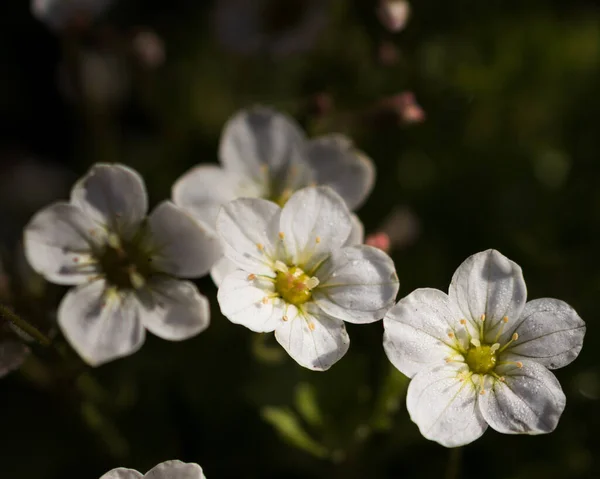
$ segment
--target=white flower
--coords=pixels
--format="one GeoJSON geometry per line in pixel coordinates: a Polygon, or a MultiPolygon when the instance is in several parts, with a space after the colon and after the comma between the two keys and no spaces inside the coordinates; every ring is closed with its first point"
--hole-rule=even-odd
{"type": "Polygon", "coordinates": [[[410,5],[406,0],[380,0],[380,3],[377,9],[377,13],[382,24],[391,32],[398,32],[404,29],[409,19],[411,10],[410,5]]]}
{"type": "Polygon", "coordinates": [[[91,18],[98,16],[111,4],[113,0],[32,0],[31,5],[31,10],[34,16],[54,30],[58,30],[64,28],[70,22],[77,19],[78,14],[91,18]]]}
{"type": "MultiPolygon", "coordinates": [[[[289,117],[263,107],[240,111],[228,121],[221,139],[219,156],[223,167],[215,165],[201,165],[194,168],[181,177],[174,185],[172,195],[174,202],[187,210],[205,226],[214,230],[218,212],[223,204],[240,197],[253,197],[269,199],[282,206],[297,189],[316,184],[328,185],[341,195],[350,209],[356,209],[363,203],[373,187],[375,175],[373,163],[360,152],[354,149],[350,140],[342,135],[330,135],[308,141],[298,126],[289,117]]],[[[232,267],[226,260],[221,260],[211,272],[217,286],[232,267]]],[[[355,218],[355,226],[362,231],[359,219],[355,218]]],[[[362,242],[361,231],[357,231],[357,241],[362,242]]]]}
{"type": "Polygon", "coordinates": [[[350,345],[343,321],[362,324],[379,320],[393,303],[399,284],[392,260],[383,251],[364,245],[346,246],[352,227],[351,216],[341,197],[328,187],[311,187],[295,192],[282,209],[273,202],[251,198],[234,200],[223,207],[218,217],[217,226],[226,257],[239,268],[226,276],[218,289],[218,300],[223,314],[234,323],[243,325],[255,332],[275,332],[276,339],[301,366],[316,370],[326,370],[344,355],[350,345]]]}
{"type": "Polygon", "coordinates": [[[77,352],[90,364],[97,365],[133,353],[143,345],[146,329],[159,337],[169,340],[184,340],[206,329],[209,322],[209,304],[192,283],[175,279],[175,276],[189,278],[205,275],[220,254],[218,242],[204,232],[193,218],[171,202],[163,202],[147,217],[148,201],[143,180],[134,170],[121,165],[97,164],[73,188],[70,202],[55,203],[37,213],[24,230],[25,254],[32,267],[49,281],[59,284],[76,285],[63,299],[58,311],[58,322],[66,338],[77,352]]]}
{"type": "Polygon", "coordinates": [[[425,437],[448,447],[464,445],[480,437],[489,426],[500,432],[510,434],[539,434],[553,432],[567,401],[556,378],[549,370],[563,367],[575,359],[581,350],[585,329],[585,323],[567,303],[554,299],[538,299],[526,303],[526,286],[519,266],[493,249],[470,256],[454,273],[448,295],[436,289],[418,289],[403,299],[384,316],[384,348],[390,360],[401,372],[412,378],[407,395],[407,410],[425,437]]]}
{"type": "Polygon", "coordinates": [[[135,470],[123,468],[114,469],[103,475],[100,479],[206,479],[201,467],[197,464],[193,463],[186,463],[176,460],[172,460],[161,463],[150,470],[145,475],[135,470]]]}

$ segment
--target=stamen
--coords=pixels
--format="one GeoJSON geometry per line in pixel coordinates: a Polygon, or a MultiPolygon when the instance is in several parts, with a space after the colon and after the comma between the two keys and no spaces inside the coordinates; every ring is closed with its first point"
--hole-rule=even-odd
{"type": "Polygon", "coordinates": [[[450,332],[447,334],[450,339],[453,339],[455,336],[453,332],[450,332]]]}
{"type": "Polygon", "coordinates": [[[315,241],[318,245],[321,241],[321,240],[320,236],[317,236],[315,240],[315,241]]]}
{"type": "Polygon", "coordinates": [[[312,277],[306,281],[306,288],[307,286],[309,290],[311,290],[318,286],[320,282],[318,278],[316,277],[312,277]]]}
{"type": "Polygon", "coordinates": [[[485,395],[485,389],[481,388],[483,389],[481,389],[479,394],[481,395],[485,395]]]}
{"type": "Polygon", "coordinates": [[[480,318],[481,319],[481,323],[479,327],[479,332],[480,338],[484,339],[484,324],[486,317],[485,313],[484,315],[483,313],[480,318]]]}
{"type": "Polygon", "coordinates": [[[482,322],[485,321],[486,317],[485,313],[484,315],[483,313],[480,318],[482,322]]]}
{"type": "Polygon", "coordinates": [[[500,344],[498,343],[494,343],[490,348],[490,352],[493,353],[494,353],[500,348],[500,344]]]}
{"type": "Polygon", "coordinates": [[[275,270],[276,270],[282,273],[288,273],[289,270],[287,266],[282,261],[278,260],[276,260],[274,266],[275,270]]]}
{"type": "Polygon", "coordinates": [[[479,340],[475,338],[471,338],[470,342],[476,347],[481,347],[481,344],[479,340]]]}
{"type": "Polygon", "coordinates": [[[467,322],[465,319],[462,319],[458,322],[462,325],[465,326],[467,322]]]}
{"type": "Polygon", "coordinates": [[[270,298],[268,296],[264,296],[262,299],[262,304],[267,305],[269,301],[270,298]]]}
{"type": "Polygon", "coordinates": [[[286,322],[287,322],[289,318],[287,317],[289,316],[283,315],[282,318],[283,321],[286,322]]]}
{"type": "Polygon", "coordinates": [[[308,323],[308,328],[312,331],[316,330],[315,329],[315,327],[314,323],[308,323]]]}
{"type": "Polygon", "coordinates": [[[518,333],[514,332],[512,336],[510,341],[507,342],[499,351],[499,352],[503,352],[508,346],[519,338],[519,337],[518,333]]]}
{"type": "Polygon", "coordinates": [[[251,281],[255,280],[256,279],[256,275],[254,274],[249,274],[247,277],[248,280],[251,281]]]}
{"type": "Polygon", "coordinates": [[[504,316],[502,319],[502,322],[500,326],[501,326],[494,340],[496,342],[502,334],[504,330],[505,326],[508,322],[509,320],[508,316],[504,316]]]}
{"type": "Polygon", "coordinates": [[[279,236],[280,240],[282,240],[286,237],[285,236],[284,232],[279,232],[279,236]]]}
{"type": "Polygon", "coordinates": [[[263,251],[264,249],[264,245],[260,243],[257,243],[256,246],[260,251],[263,251]]]}

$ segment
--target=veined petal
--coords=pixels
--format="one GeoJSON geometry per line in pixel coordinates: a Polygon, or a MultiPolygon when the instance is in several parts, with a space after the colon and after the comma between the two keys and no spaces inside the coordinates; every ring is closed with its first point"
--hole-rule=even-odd
{"type": "Polygon", "coordinates": [[[238,269],[235,263],[228,259],[227,257],[223,256],[212,267],[210,272],[211,278],[216,286],[219,287],[226,276],[238,269]]]}
{"type": "Polygon", "coordinates": [[[517,324],[503,335],[499,342],[503,344],[510,340],[514,333],[518,333],[518,339],[510,345],[506,352],[524,359],[530,359],[550,369],[557,369],[565,366],[574,360],[581,350],[586,329],[585,323],[571,306],[558,299],[543,298],[527,302],[517,324]]]}
{"type": "Polygon", "coordinates": [[[243,198],[233,201],[223,206],[217,218],[217,231],[220,237],[225,255],[239,267],[251,273],[270,276],[274,277],[273,264],[276,259],[277,244],[273,242],[276,240],[281,209],[275,204],[267,200],[243,198]]]}
{"type": "Polygon", "coordinates": [[[37,213],[25,228],[24,233],[24,253],[29,263],[35,271],[53,283],[69,285],[79,284],[87,282],[89,278],[98,274],[99,270],[93,259],[93,250],[104,238],[104,232],[95,226],[83,213],[79,208],[67,203],[56,203],[37,213]]]}
{"type": "Polygon", "coordinates": [[[268,194],[261,186],[232,171],[228,171],[216,165],[200,165],[190,170],[177,180],[172,189],[172,196],[174,203],[186,210],[206,227],[216,232],[216,219],[222,205],[239,197],[262,197],[268,194]]]}
{"type": "Polygon", "coordinates": [[[352,226],[351,232],[343,246],[347,246],[360,245],[364,243],[364,227],[362,223],[356,214],[351,214],[352,226]]]}
{"type": "Polygon", "coordinates": [[[539,434],[552,432],[555,428],[566,404],[566,398],[556,377],[543,366],[532,361],[522,361],[522,368],[510,365],[501,366],[496,370],[497,374],[504,376],[504,381],[493,381],[490,389],[486,389],[485,393],[481,395],[479,405],[482,415],[492,428],[502,433],[511,434],[539,434]]]}
{"type": "Polygon", "coordinates": [[[459,374],[464,373],[467,369],[466,365],[459,363],[451,363],[429,369],[423,370],[416,374],[409,385],[407,393],[407,409],[411,418],[418,426],[422,435],[426,438],[437,442],[446,447],[455,447],[464,445],[474,441],[485,432],[487,425],[478,408],[478,394],[475,386],[469,378],[460,382],[459,374]]]}
{"type": "Polygon", "coordinates": [[[505,316],[509,318],[519,318],[525,304],[527,293],[521,269],[518,265],[495,250],[490,249],[471,256],[460,265],[453,276],[449,290],[449,295],[451,299],[458,307],[464,316],[475,328],[479,328],[482,315],[485,315],[485,324],[486,339],[494,342],[497,329],[505,316]]]}
{"type": "Polygon", "coordinates": [[[399,288],[399,283],[392,260],[387,254],[376,248],[364,245],[359,245],[343,248],[333,253],[322,265],[317,271],[316,275],[320,282],[313,292],[313,299],[318,306],[329,315],[345,321],[356,323],[368,323],[381,319],[387,310],[392,306],[399,288]]]}
{"type": "Polygon", "coordinates": [[[422,370],[431,368],[436,364],[443,364],[446,358],[456,355],[455,349],[460,336],[456,328],[459,324],[457,319],[457,313],[453,309],[448,296],[440,290],[425,288],[416,290],[401,300],[387,312],[383,320],[384,330],[384,349],[392,364],[404,374],[410,378],[422,370]]]}
{"type": "Polygon", "coordinates": [[[139,318],[139,303],[133,294],[120,293],[106,288],[104,280],[98,280],[91,283],[79,286],[70,290],[63,299],[58,310],[58,322],[64,335],[71,345],[88,364],[96,366],[115,359],[132,354],[142,346],[145,338],[145,331],[139,318]]]}
{"type": "Polygon", "coordinates": [[[349,346],[349,339],[343,321],[332,317],[321,311],[313,305],[307,303],[297,316],[279,324],[275,332],[275,338],[298,364],[309,369],[320,371],[325,371],[338,361],[347,351],[349,346]]]}
{"type": "Polygon", "coordinates": [[[301,266],[306,272],[310,271],[330,255],[332,251],[336,251],[346,243],[352,229],[352,221],[350,213],[341,197],[329,187],[309,187],[298,191],[292,195],[281,212],[280,224],[289,261],[293,264],[301,266]]]}
{"type": "Polygon", "coordinates": [[[74,185],[71,195],[71,203],[82,209],[85,214],[98,224],[106,227],[124,238],[129,239],[136,233],[148,210],[148,198],[142,177],[135,171],[127,166],[116,164],[95,164],[88,173],[74,185]]]}
{"type": "Polygon", "coordinates": [[[103,475],[100,479],[140,479],[144,477],[142,474],[137,471],[131,469],[121,468],[116,468],[103,475]]]}
{"type": "Polygon", "coordinates": [[[259,276],[253,276],[242,270],[237,270],[225,277],[219,288],[217,297],[222,314],[235,324],[240,324],[256,332],[271,332],[282,322],[286,312],[286,306],[283,300],[269,297],[274,294],[275,289],[273,281],[259,276]]]}
{"type": "Polygon", "coordinates": [[[165,201],[154,209],[148,219],[148,224],[151,234],[151,240],[155,246],[156,250],[152,257],[152,266],[158,270],[175,276],[187,278],[202,276],[206,274],[222,254],[218,238],[204,229],[199,223],[182,209],[169,201],[165,201]]]}
{"type": "Polygon", "coordinates": [[[146,473],[143,479],[205,479],[202,469],[198,464],[192,463],[186,463],[176,460],[161,463],[146,473]]]}
{"type": "Polygon", "coordinates": [[[288,176],[292,164],[301,164],[303,160],[304,137],[299,127],[289,117],[264,107],[256,107],[247,110],[243,110],[237,113],[226,123],[221,140],[219,155],[222,163],[226,169],[247,177],[260,184],[267,184],[269,180],[282,181],[288,176]]]}
{"type": "Polygon", "coordinates": [[[209,326],[210,318],[210,307],[207,298],[199,293],[195,285],[190,282],[166,277],[152,277],[146,288],[138,293],[141,305],[141,320],[146,329],[155,335],[165,340],[178,341],[190,338],[200,333],[209,326]]]}
{"type": "Polygon", "coordinates": [[[358,208],[363,203],[370,193],[373,187],[375,179],[375,168],[372,161],[365,155],[354,148],[351,140],[344,135],[332,134],[312,140],[307,143],[307,160],[315,172],[315,179],[317,184],[327,185],[333,188],[345,201],[348,207],[353,210],[358,208]]]}

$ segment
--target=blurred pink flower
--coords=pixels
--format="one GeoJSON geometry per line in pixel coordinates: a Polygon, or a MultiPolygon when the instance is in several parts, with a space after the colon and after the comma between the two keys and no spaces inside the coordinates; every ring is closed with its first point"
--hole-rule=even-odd
{"type": "Polygon", "coordinates": [[[404,29],[410,16],[410,4],[404,0],[380,0],[380,2],[377,11],[378,16],[382,24],[391,32],[398,32],[404,29]]]}
{"type": "Polygon", "coordinates": [[[421,123],[425,120],[426,116],[425,112],[421,106],[417,103],[415,96],[412,92],[405,92],[398,94],[384,100],[384,104],[387,104],[391,109],[397,113],[401,121],[406,124],[410,124],[421,123]]]}
{"type": "Polygon", "coordinates": [[[391,248],[390,249],[391,244],[390,239],[387,233],[383,232],[377,232],[371,234],[367,236],[365,240],[365,244],[379,249],[385,252],[389,252],[391,248]]]}
{"type": "Polygon", "coordinates": [[[166,55],[164,42],[160,36],[151,30],[141,30],[136,32],[132,40],[132,51],[136,58],[141,64],[143,66],[149,69],[155,69],[163,65],[166,55]]]}

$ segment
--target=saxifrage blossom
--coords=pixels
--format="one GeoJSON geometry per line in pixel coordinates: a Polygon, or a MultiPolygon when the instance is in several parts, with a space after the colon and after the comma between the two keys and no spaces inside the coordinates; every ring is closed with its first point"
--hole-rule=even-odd
{"type": "Polygon", "coordinates": [[[143,474],[133,469],[121,468],[114,469],[103,475],[100,479],[206,479],[201,467],[197,464],[193,463],[184,463],[178,460],[172,460],[161,463],[153,468],[145,474],[143,474]]]}
{"type": "Polygon", "coordinates": [[[206,274],[220,254],[218,241],[203,230],[191,216],[169,201],[159,204],[148,217],[148,200],[143,180],[134,170],[122,165],[97,164],[73,187],[70,202],[58,202],[38,212],[25,228],[24,237],[25,254],[32,267],[49,281],[59,284],[76,286],[65,295],[58,309],[58,322],[66,338],[73,347],[89,364],[96,365],[133,353],[143,345],[146,329],[163,339],[182,340],[198,334],[209,325],[209,302],[192,283],[175,279],[197,277],[206,274]]]}
{"type": "Polygon", "coordinates": [[[469,257],[456,271],[447,294],[435,289],[418,289],[403,299],[386,314],[384,320],[384,348],[391,362],[403,373],[412,378],[407,394],[407,410],[425,437],[448,447],[460,446],[472,442],[483,434],[489,425],[498,432],[510,434],[539,434],[554,431],[565,406],[566,398],[557,379],[549,370],[564,367],[575,359],[582,347],[585,325],[574,309],[563,301],[545,298],[526,302],[526,287],[520,267],[495,250],[488,250],[469,257]]]}
{"type": "Polygon", "coordinates": [[[326,370],[346,353],[350,342],[343,321],[362,324],[380,320],[395,299],[399,285],[393,262],[384,252],[366,245],[347,246],[352,229],[351,215],[342,198],[329,187],[309,187],[294,193],[283,208],[267,200],[251,198],[234,200],[223,207],[217,219],[217,227],[224,249],[225,256],[238,268],[225,277],[218,290],[218,300],[222,312],[231,322],[243,325],[256,332],[275,332],[275,338],[300,365],[315,370],[326,370]]]}
{"type": "MultiPolygon", "coordinates": [[[[351,141],[345,136],[334,134],[307,140],[298,125],[291,118],[264,107],[256,107],[236,113],[225,126],[220,145],[219,155],[222,166],[206,164],[195,167],[181,177],[173,186],[172,196],[175,203],[187,210],[206,227],[214,230],[218,213],[222,205],[234,199],[242,197],[264,198],[283,206],[295,191],[310,185],[329,185],[343,198],[350,209],[356,209],[363,203],[372,189],[375,177],[374,165],[364,154],[354,148],[351,141]]],[[[216,264],[211,273],[217,286],[222,278],[234,268],[225,258],[216,264]]],[[[357,242],[362,242],[362,226],[358,218],[354,217],[357,242]]]]}

